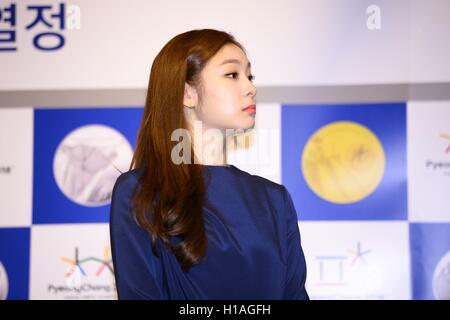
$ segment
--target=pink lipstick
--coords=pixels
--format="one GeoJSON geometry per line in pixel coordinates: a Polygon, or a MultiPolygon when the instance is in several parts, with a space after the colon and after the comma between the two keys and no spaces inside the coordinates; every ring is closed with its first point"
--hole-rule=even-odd
{"type": "Polygon", "coordinates": [[[257,105],[254,104],[250,105],[244,108],[243,111],[248,112],[246,113],[252,114],[256,113],[256,106],[257,105]]]}

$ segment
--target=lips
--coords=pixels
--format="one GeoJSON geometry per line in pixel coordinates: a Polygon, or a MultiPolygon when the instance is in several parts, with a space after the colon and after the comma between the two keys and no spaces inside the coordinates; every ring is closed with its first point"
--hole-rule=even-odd
{"type": "Polygon", "coordinates": [[[256,106],[257,105],[254,104],[250,105],[244,108],[243,111],[250,113],[256,113],[256,106]]]}

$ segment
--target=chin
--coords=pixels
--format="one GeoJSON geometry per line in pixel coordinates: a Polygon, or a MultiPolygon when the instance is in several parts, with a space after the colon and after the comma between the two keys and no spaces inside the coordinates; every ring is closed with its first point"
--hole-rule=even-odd
{"type": "Polygon", "coordinates": [[[255,125],[256,122],[254,117],[251,117],[247,124],[242,128],[245,129],[252,129],[256,126],[255,125]]]}
{"type": "Polygon", "coordinates": [[[253,129],[255,126],[256,120],[255,122],[255,117],[251,116],[248,116],[243,119],[239,119],[239,121],[235,121],[226,125],[221,126],[224,128],[225,128],[233,130],[242,130],[253,129]]]}

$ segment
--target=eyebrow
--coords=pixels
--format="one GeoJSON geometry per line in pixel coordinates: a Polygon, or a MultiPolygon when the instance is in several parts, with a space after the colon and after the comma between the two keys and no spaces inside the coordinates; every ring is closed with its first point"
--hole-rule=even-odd
{"type": "MultiPolygon", "coordinates": [[[[239,65],[241,64],[240,60],[236,59],[227,59],[223,61],[219,66],[229,63],[234,63],[239,65]]],[[[251,63],[249,62],[248,61],[247,68],[250,68],[251,67],[251,63]]]]}

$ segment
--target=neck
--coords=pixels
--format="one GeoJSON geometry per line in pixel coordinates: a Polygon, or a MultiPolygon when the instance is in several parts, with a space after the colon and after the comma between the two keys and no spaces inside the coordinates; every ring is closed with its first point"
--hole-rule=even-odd
{"type": "Polygon", "coordinates": [[[194,124],[194,129],[190,130],[193,143],[194,155],[194,163],[199,164],[206,165],[223,166],[227,166],[226,137],[225,135],[226,131],[218,129],[196,127],[194,124]]]}

